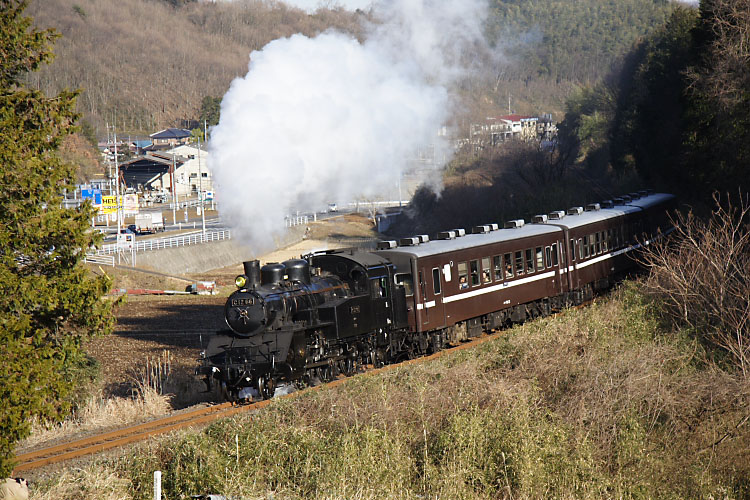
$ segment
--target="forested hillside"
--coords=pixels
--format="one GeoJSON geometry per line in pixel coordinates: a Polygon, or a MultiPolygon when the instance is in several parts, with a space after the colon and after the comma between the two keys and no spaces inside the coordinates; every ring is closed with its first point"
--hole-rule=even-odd
{"type": "MultiPolygon", "coordinates": [[[[63,35],[56,45],[56,62],[30,77],[30,84],[49,93],[65,88],[83,88],[78,108],[102,136],[105,122],[115,123],[122,132],[142,132],[180,124],[181,120],[197,119],[204,96],[222,96],[234,77],[246,74],[249,54],[274,39],[299,32],[311,36],[331,28],[362,37],[361,19],[370,17],[369,13],[322,9],[311,15],[280,3],[245,0],[212,3],[157,0],[32,0],[29,11],[37,26],[54,27],[63,35]]],[[[635,40],[661,25],[671,7],[665,1],[643,0],[583,0],[576,2],[557,0],[526,2],[514,0],[494,0],[486,30],[497,52],[504,54],[502,67],[494,67],[461,90],[467,99],[465,109],[476,116],[507,108],[509,97],[513,111],[529,113],[562,111],[564,100],[575,86],[600,79],[635,40]]]]}
{"type": "Polygon", "coordinates": [[[566,118],[562,126],[563,138],[578,148],[579,158],[588,169],[605,169],[611,166],[618,175],[635,175],[652,185],[680,193],[686,201],[711,203],[714,190],[725,194],[746,196],[750,186],[750,150],[747,139],[750,132],[750,67],[750,2],[729,0],[703,0],[699,10],[684,8],[675,10],[665,25],[642,42],[629,54],[622,70],[613,74],[607,81],[586,90],[569,102],[566,118]]]}

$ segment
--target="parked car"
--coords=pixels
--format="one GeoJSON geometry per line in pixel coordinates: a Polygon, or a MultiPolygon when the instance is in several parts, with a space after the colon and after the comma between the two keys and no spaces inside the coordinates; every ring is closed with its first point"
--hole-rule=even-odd
{"type": "Polygon", "coordinates": [[[328,206],[328,212],[336,212],[338,211],[337,204],[335,203],[329,203],[328,206]]]}

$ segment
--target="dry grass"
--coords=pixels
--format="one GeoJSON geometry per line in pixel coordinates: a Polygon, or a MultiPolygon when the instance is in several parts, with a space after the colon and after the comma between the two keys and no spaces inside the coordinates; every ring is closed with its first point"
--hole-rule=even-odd
{"type": "MultiPolygon", "coordinates": [[[[720,370],[708,360],[699,344],[686,335],[663,334],[660,319],[637,291],[629,287],[591,307],[517,327],[474,349],[453,353],[429,363],[397,369],[380,375],[355,377],[337,388],[317,391],[293,400],[280,400],[264,411],[215,423],[201,433],[185,433],[144,445],[128,457],[96,466],[102,470],[114,470],[131,487],[128,498],[149,498],[153,470],[162,470],[169,499],[213,492],[249,498],[489,498],[746,498],[750,491],[750,431],[746,422],[750,388],[741,375],[720,370]]],[[[79,498],[99,498],[88,493],[79,498]]]]}
{"type": "Polygon", "coordinates": [[[133,369],[130,384],[132,388],[130,397],[114,397],[105,394],[101,391],[86,398],[71,415],[59,424],[50,425],[36,420],[32,425],[31,435],[17,446],[19,450],[28,449],[59,440],[69,440],[75,436],[100,431],[107,428],[117,428],[167,414],[172,410],[171,399],[175,396],[171,390],[174,382],[170,377],[171,371],[169,351],[165,351],[160,358],[146,358],[145,363],[133,369]]]}
{"type": "Polygon", "coordinates": [[[125,500],[131,498],[129,481],[118,476],[111,468],[103,467],[90,467],[85,469],[65,470],[58,475],[53,476],[39,484],[31,483],[30,490],[32,500],[73,500],[86,499],[109,500],[125,500]]]}

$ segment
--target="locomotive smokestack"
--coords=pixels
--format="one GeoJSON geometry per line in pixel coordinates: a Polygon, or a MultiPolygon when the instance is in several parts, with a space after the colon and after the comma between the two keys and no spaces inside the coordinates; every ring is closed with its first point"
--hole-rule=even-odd
{"type": "Polygon", "coordinates": [[[260,284],[261,279],[260,268],[260,260],[254,260],[250,261],[243,261],[244,274],[247,276],[248,280],[247,287],[253,289],[257,288],[260,284]]]}

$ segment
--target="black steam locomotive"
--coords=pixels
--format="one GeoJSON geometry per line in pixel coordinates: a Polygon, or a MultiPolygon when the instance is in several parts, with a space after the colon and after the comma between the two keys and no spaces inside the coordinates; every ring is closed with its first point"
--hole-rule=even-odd
{"type": "Polygon", "coordinates": [[[596,290],[607,288],[613,280],[635,267],[632,253],[671,229],[667,212],[674,204],[674,196],[643,191],[598,203],[537,216],[531,225],[516,219],[501,229],[495,224],[475,226],[469,235],[463,229],[441,232],[433,242],[426,235],[379,243],[377,251],[346,249],[318,252],[299,259],[261,266],[258,261],[244,262],[244,274],[236,278],[237,290],[226,300],[225,317],[229,329],[212,336],[198,371],[210,388],[217,382],[225,398],[232,400],[272,397],[278,382],[314,384],[359,371],[365,365],[380,365],[427,354],[513,322],[519,322],[589,300],[596,290]]]}

